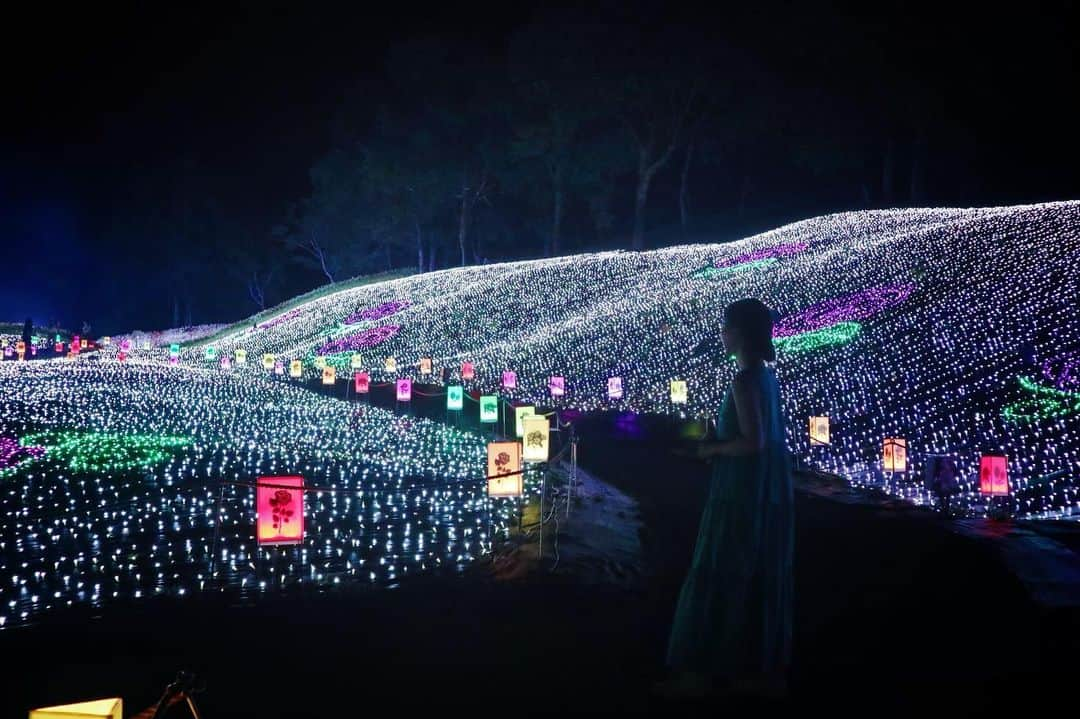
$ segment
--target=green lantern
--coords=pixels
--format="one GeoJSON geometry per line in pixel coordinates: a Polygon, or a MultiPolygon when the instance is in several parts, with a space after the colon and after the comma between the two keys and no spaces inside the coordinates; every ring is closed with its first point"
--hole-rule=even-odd
{"type": "Polygon", "coordinates": [[[180,346],[177,342],[170,345],[169,351],[170,355],[174,357],[178,357],[180,353],[180,346]]]}
{"type": "Polygon", "coordinates": [[[480,421],[483,423],[494,423],[498,421],[498,397],[495,395],[482,395],[480,399],[480,421]]]}
{"type": "Polygon", "coordinates": [[[216,360],[216,348],[212,346],[207,346],[205,349],[205,360],[212,361],[216,360]]]}
{"type": "Polygon", "coordinates": [[[459,385],[447,386],[447,410],[463,410],[463,387],[459,385]]]}

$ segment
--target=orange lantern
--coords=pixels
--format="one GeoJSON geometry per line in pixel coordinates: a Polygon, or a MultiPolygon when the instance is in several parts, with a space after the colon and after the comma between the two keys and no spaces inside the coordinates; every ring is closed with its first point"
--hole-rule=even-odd
{"type": "Polygon", "coordinates": [[[290,545],[302,543],[304,531],[304,479],[299,476],[258,477],[256,502],[257,510],[257,545],[290,545]]]}
{"type": "Polygon", "coordinates": [[[322,373],[322,385],[332,385],[336,383],[336,368],[328,365],[323,368],[322,373]]]}
{"type": "Polygon", "coordinates": [[[365,372],[354,372],[354,388],[356,393],[369,393],[370,382],[369,375],[365,372]]]}
{"type": "Polygon", "coordinates": [[[461,366],[461,376],[463,380],[472,380],[475,376],[475,368],[473,362],[463,362],[461,366]]]}
{"type": "Polygon", "coordinates": [[[25,358],[26,350],[26,345],[25,341],[19,340],[16,344],[16,353],[19,360],[23,360],[25,358]]]}
{"type": "Polygon", "coordinates": [[[983,455],[980,460],[980,494],[992,496],[1009,496],[1009,486],[1007,472],[1007,456],[983,455]]]}
{"type": "Polygon", "coordinates": [[[523,493],[522,456],[522,445],[518,442],[493,442],[488,444],[487,451],[488,458],[487,465],[488,496],[493,498],[506,497],[520,497],[523,493]]]}
{"type": "Polygon", "coordinates": [[[87,349],[88,347],[88,340],[84,338],[83,338],[81,339],[80,340],[80,349],[87,349]]]}
{"type": "Polygon", "coordinates": [[[830,445],[830,425],[828,416],[812,416],[809,420],[809,425],[810,445],[830,445]]]}
{"type": "Polygon", "coordinates": [[[289,372],[290,376],[294,378],[298,378],[302,377],[302,361],[299,359],[294,359],[290,361],[289,372]]]}
{"type": "Polygon", "coordinates": [[[420,373],[423,375],[430,375],[432,372],[432,360],[429,358],[421,358],[419,365],[420,373]]]}
{"type": "Polygon", "coordinates": [[[902,473],[906,472],[907,460],[906,448],[907,450],[906,439],[902,438],[886,438],[884,442],[883,455],[884,471],[902,473]]]}
{"type": "Polygon", "coordinates": [[[399,402],[411,402],[412,380],[407,378],[397,379],[396,388],[396,397],[399,402]]]}

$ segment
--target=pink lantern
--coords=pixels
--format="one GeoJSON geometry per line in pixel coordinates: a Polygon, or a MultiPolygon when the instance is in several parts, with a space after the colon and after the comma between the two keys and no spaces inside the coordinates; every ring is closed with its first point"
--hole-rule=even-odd
{"type": "Polygon", "coordinates": [[[565,377],[552,376],[549,381],[549,387],[551,396],[555,397],[564,396],[565,392],[565,377]]]}
{"type": "Polygon", "coordinates": [[[124,362],[126,359],[127,355],[125,351],[121,349],[121,350],[118,351],[117,356],[117,360],[120,362],[124,362]]]}
{"type": "Polygon", "coordinates": [[[983,455],[980,460],[980,494],[994,496],[1009,496],[1009,486],[1007,472],[1007,458],[1002,456],[983,455]]]}
{"type": "Polygon", "coordinates": [[[475,368],[473,362],[463,362],[461,366],[461,376],[463,380],[472,380],[475,376],[475,368]]]}
{"type": "Polygon", "coordinates": [[[502,387],[505,389],[512,389],[516,388],[516,372],[508,370],[502,373],[502,387]]]}
{"type": "Polygon", "coordinates": [[[368,393],[370,388],[370,379],[368,373],[364,372],[354,372],[354,388],[356,393],[368,393]]]}
{"type": "Polygon", "coordinates": [[[400,402],[408,402],[411,400],[412,384],[412,380],[407,378],[403,378],[398,380],[397,381],[397,400],[400,402]]]}
{"type": "Polygon", "coordinates": [[[303,541],[304,527],[304,479],[299,476],[258,477],[256,502],[257,508],[257,545],[282,545],[299,544],[303,541]]]}
{"type": "Polygon", "coordinates": [[[54,348],[55,353],[59,354],[63,352],[63,346],[64,348],[63,342],[56,342],[54,348]]]}
{"type": "Polygon", "coordinates": [[[223,355],[220,360],[220,364],[221,368],[227,370],[231,368],[231,362],[229,356],[223,355]]]}
{"type": "Polygon", "coordinates": [[[126,352],[130,351],[132,343],[130,339],[125,338],[121,341],[120,346],[122,350],[126,352]]]}
{"type": "Polygon", "coordinates": [[[610,377],[608,380],[608,398],[613,400],[622,399],[623,397],[623,390],[621,377],[610,377]]]}

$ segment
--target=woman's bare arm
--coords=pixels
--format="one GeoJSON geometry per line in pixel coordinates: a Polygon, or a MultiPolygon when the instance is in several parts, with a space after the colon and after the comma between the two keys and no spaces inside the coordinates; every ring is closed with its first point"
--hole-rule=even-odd
{"type": "Polygon", "coordinates": [[[724,441],[703,443],[698,455],[705,459],[719,456],[743,456],[757,453],[763,450],[765,445],[765,436],[761,411],[760,386],[746,375],[736,376],[733,386],[733,394],[739,431],[735,438],[724,441]]]}

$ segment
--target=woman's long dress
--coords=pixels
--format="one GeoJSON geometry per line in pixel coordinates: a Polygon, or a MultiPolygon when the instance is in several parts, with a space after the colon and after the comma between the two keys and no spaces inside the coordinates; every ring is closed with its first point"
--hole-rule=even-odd
{"type": "MultiPolygon", "coordinates": [[[[791,473],[786,448],[778,385],[772,368],[744,369],[759,384],[766,444],[764,451],[751,456],[718,458],[713,462],[710,492],[701,520],[694,557],[679,598],[669,642],[668,663],[674,671],[691,671],[722,678],[781,673],[790,664],[792,625],[793,506],[791,473]]],[[[733,393],[729,387],[718,416],[717,439],[730,439],[739,432],[733,393]]]]}

